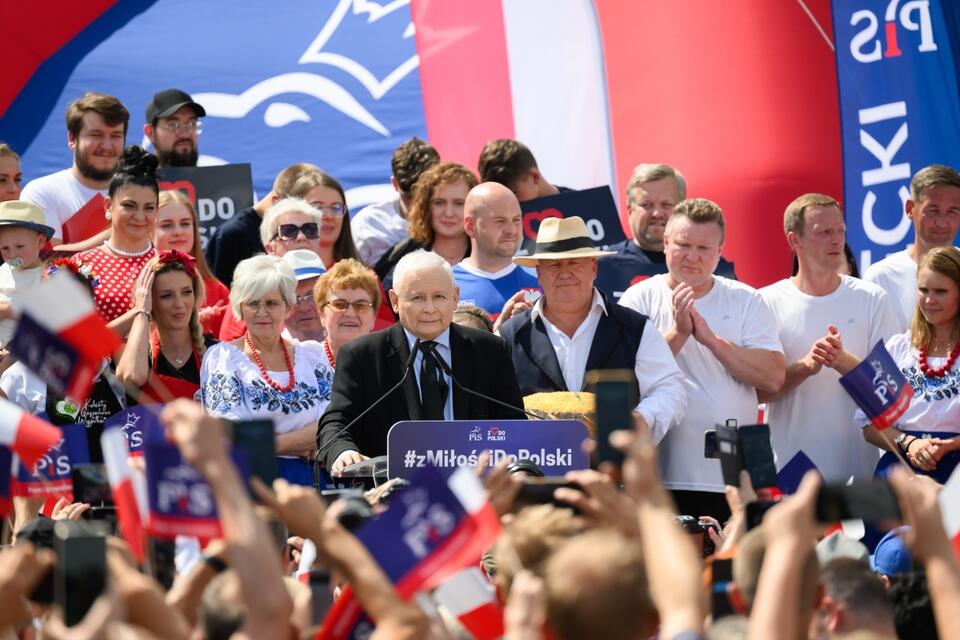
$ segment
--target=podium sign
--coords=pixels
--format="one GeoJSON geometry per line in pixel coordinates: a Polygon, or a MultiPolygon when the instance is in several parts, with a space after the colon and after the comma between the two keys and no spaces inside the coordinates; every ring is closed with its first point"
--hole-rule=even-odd
{"type": "Polygon", "coordinates": [[[409,479],[418,469],[429,467],[448,469],[475,465],[481,453],[488,449],[491,453],[491,466],[506,457],[511,460],[528,459],[539,467],[546,476],[561,476],[569,471],[589,468],[589,457],[581,448],[583,441],[588,438],[587,428],[580,422],[575,420],[462,420],[458,421],[401,421],[392,426],[387,436],[388,476],[409,479]]]}

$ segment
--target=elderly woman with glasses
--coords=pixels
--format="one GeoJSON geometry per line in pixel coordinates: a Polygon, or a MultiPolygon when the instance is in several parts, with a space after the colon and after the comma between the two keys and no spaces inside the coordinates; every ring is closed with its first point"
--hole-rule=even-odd
{"type": "Polygon", "coordinates": [[[309,485],[313,482],[311,459],[315,451],[318,421],[330,399],[333,372],[321,347],[316,342],[298,342],[281,336],[284,323],[295,310],[297,279],[293,269],[280,257],[261,255],[240,262],[235,272],[230,297],[232,311],[242,319],[247,328],[242,337],[230,342],[222,342],[208,349],[203,359],[200,376],[201,400],[210,414],[234,420],[272,420],[274,428],[280,475],[293,483],[309,485]]]}
{"type": "Polygon", "coordinates": [[[347,259],[339,262],[332,268],[318,278],[314,290],[314,300],[320,313],[320,320],[326,332],[326,338],[323,343],[325,353],[331,367],[335,368],[337,355],[341,346],[372,331],[374,326],[374,311],[381,303],[381,293],[379,284],[374,272],[356,260],[347,259]]]}

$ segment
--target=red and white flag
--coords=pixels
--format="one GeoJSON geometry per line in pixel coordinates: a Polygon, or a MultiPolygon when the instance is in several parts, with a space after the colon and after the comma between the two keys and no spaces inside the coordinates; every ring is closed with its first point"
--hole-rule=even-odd
{"type": "Polygon", "coordinates": [[[433,596],[437,603],[443,606],[463,624],[466,629],[478,640],[493,640],[504,635],[503,611],[493,586],[478,568],[471,567],[456,574],[448,579],[436,589],[433,596]]]}
{"type": "Polygon", "coordinates": [[[6,400],[0,399],[0,445],[9,446],[29,469],[33,470],[37,462],[50,448],[58,443],[62,437],[61,430],[45,421],[32,415],[13,403],[6,400]]]}
{"type": "Polygon", "coordinates": [[[108,428],[101,434],[101,444],[106,470],[117,512],[118,522],[122,536],[140,562],[144,562],[144,548],[145,532],[143,524],[145,507],[141,506],[142,496],[138,496],[138,476],[128,462],[128,453],[125,438],[120,428],[108,428]]]}
{"type": "Polygon", "coordinates": [[[81,404],[86,400],[93,382],[100,370],[104,357],[112,353],[121,343],[119,336],[108,327],[97,311],[92,296],[73,276],[58,269],[32,292],[23,305],[16,332],[11,342],[11,349],[25,365],[51,386],[56,393],[81,404]]]}
{"type": "Polygon", "coordinates": [[[956,553],[960,558],[960,470],[955,470],[950,477],[939,494],[939,502],[944,528],[954,547],[956,553]]]}

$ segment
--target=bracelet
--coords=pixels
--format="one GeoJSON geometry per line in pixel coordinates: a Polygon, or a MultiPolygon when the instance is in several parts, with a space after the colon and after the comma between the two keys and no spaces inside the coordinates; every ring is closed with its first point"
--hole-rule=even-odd
{"type": "Polygon", "coordinates": [[[904,453],[905,453],[909,454],[909,450],[911,445],[915,442],[919,440],[919,438],[917,437],[912,437],[912,439],[908,442],[904,448],[904,453]]]}
{"type": "Polygon", "coordinates": [[[143,309],[139,309],[138,311],[137,309],[135,316],[141,315],[141,314],[145,316],[146,317],[148,322],[152,322],[152,313],[149,311],[143,309]]]}
{"type": "Polygon", "coordinates": [[[202,562],[218,574],[223,572],[228,568],[227,564],[219,557],[203,554],[202,557],[202,562]]]}

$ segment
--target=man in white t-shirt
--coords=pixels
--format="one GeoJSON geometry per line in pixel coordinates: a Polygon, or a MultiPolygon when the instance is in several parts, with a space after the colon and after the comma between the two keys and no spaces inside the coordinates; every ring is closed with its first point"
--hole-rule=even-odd
{"type": "Polygon", "coordinates": [[[468,193],[464,206],[464,228],[471,241],[470,255],[452,268],[460,291],[460,304],[478,306],[495,317],[499,315],[506,301],[522,289],[539,289],[540,285],[536,277],[523,269],[512,260],[521,244],[523,237],[521,208],[515,195],[506,187],[497,183],[480,183],[468,193]]]}
{"type": "Polygon", "coordinates": [[[387,250],[408,237],[407,213],[412,200],[413,189],[420,175],[429,168],[438,163],[440,158],[435,148],[423,140],[413,137],[397,147],[391,156],[391,184],[397,192],[397,197],[385,202],[370,205],[359,211],[351,220],[351,232],[361,260],[372,267],[387,250]]]}
{"type": "Polygon", "coordinates": [[[877,343],[900,331],[895,310],[886,293],[879,286],[838,273],[845,262],[844,248],[845,232],[844,215],[836,199],[820,194],[804,194],[786,207],[784,226],[787,242],[798,259],[798,274],[759,290],[778,321],[780,339],[788,365],[784,385],[775,393],[760,392],[760,399],[767,402],[767,416],[778,466],[782,467],[801,451],[810,458],[828,482],[845,482],[851,477],[871,477],[879,455],[876,447],[868,444],[851,422],[856,406],[838,382],[840,377],[860,362],[877,343]]]}
{"type": "MultiPolygon", "coordinates": [[[[53,245],[61,245],[64,241],[63,225],[75,214],[87,206],[96,207],[97,211],[85,211],[84,215],[104,217],[104,212],[101,197],[106,197],[109,184],[123,151],[130,113],[118,99],[110,95],[88,92],[70,104],[66,112],[68,146],[73,152],[73,162],[70,168],[32,180],[23,189],[21,199],[37,204],[45,213],[47,224],[54,230],[53,245]]],[[[72,243],[61,250],[81,251],[96,246],[109,236],[109,231],[103,231],[87,238],[71,239],[72,243]]],[[[102,226],[107,227],[105,218],[102,226]]]]}
{"type": "Polygon", "coordinates": [[[905,203],[906,216],[912,219],[915,235],[914,244],[904,250],[891,254],[867,268],[863,280],[877,284],[886,291],[898,314],[899,330],[906,330],[912,320],[917,303],[917,269],[922,258],[931,248],[952,245],[960,228],[960,173],[950,167],[942,165],[930,165],[918,171],[913,177],[910,184],[910,197],[905,203]]]}
{"type": "Polygon", "coordinates": [[[710,515],[723,521],[728,513],[719,461],[704,458],[704,432],[732,417],[745,426],[756,422],[757,390],[777,391],[784,381],[785,363],[773,315],[756,290],[745,284],[713,274],[720,258],[725,232],[723,213],[715,203],[705,199],[688,199],[677,204],[664,230],[664,247],[668,273],[651,277],[627,289],[619,303],[648,316],[662,333],[684,375],[688,402],[683,421],[667,433],[657,448],[664,485],[672,490],[680,514],[697,516],[710,515]]]}

